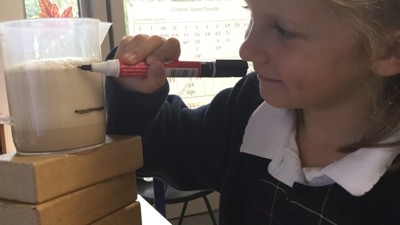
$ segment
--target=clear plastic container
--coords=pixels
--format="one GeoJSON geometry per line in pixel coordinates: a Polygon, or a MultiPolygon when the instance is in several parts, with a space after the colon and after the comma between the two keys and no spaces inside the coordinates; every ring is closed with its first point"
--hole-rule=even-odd
{"type": "Polygon", "coordinates": [[[0,23],[1,43],[8,101],[11,120],[11,127],[13,139],[17,152],[27,154],[52,153],[70,151],[78,151],[102,144],[105,140],[105,124],[103,75],[83,72],[76,66],[102,60],[100,46],[110,26],[110,23],[103,23],[95,19],[71,18],[52,18],[50,19],[39,19],[12,21],[0,23]]]}

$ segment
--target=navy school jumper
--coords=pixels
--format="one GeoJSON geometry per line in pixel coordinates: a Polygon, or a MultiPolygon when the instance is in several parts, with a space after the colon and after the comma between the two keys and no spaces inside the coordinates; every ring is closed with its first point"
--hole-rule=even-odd
{"type": "Polygon", "coordinates": [[[333,224],[350,225],[400,225],[400,169],[387,172],[371,190],[363,196],[355,197],[336,184],[319,187],[311,187],[296,183],[290,187],[272,177],[267,170],[270,160],[239,152],[246,125],[252,113],[263,101],[260,96],[256,74],[248,74],[233,87],[220,92],[211,103],[197,109],[188,109],[180,97],[168,94],[169,88],[167,83],[154,94],[145,94],[127,91],[117,86],[111,79],[107,78],[106,85],[107,133],[112,134],[142,135],[144,156],[144,167],[137,171],[138,176],[160,176],[176,187],[189,190],[205,188],[211,188],[220,192],[219,225],[329,225],[333,224]]]}

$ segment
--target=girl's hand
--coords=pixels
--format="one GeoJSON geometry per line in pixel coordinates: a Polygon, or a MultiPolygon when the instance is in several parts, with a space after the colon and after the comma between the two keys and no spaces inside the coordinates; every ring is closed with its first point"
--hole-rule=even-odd
{"type": "Polygon", "coordinates": [[[174,38],[171,38],[167,40],[159,36],[150,36],[141,34],[143,35],[130,36],[126,36],[121,39],[119,46],[114,57],[123,60],[129,64],[134,64],[144,60],[149,65],[149,69],[147,77],[129,78],[112,78],[122,86],[130,90],[146,93],[151,93],[162,87],[166,80],[166,74],[164,64],[166,62],[179,59],[180,53],[180,44],[178,40],[174,38]]]}

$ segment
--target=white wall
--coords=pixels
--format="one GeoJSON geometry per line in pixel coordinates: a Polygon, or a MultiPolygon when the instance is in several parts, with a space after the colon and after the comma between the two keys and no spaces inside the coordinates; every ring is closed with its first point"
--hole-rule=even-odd
{"type": "Polygon", "coordinates": [[[0,1],[0,21],[2,21],[20,19],[24,18],[23,5],[23,0],[2,0],[4,1],[0,1]]]}
{"type": "MultiPolygon", "coordinates": [[[[23,0],[2,0],[0,3],[0,22],[11,20],[23,19],[24,15],[23,0]]],[[[0,114],[9,115],[5,84],[3,67],[2,64],[2,58],[0,53],[0,110],[0,114]]],[[[6,143],[6,147],[7,151],[14,151],[15,149],[12,140],[10,126],[5,126],[6,143]]]]}

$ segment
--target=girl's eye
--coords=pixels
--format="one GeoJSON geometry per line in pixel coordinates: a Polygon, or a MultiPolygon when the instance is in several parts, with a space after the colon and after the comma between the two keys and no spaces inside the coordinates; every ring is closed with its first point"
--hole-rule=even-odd
{"type": "Polygon", "coordinates": [[[240,4],[242,4],[242,8],[247,9],[245,10],[250,10],[249,5],[248,7],[247,1],[244,1],[240,4]]]}
{"type": "Polygon", "coordinates": [[[281,24],[275,23],[274,26],[274,28],[282,38],[289,39],[294,37],[295,35],[295,34],[289,31],[280,25],[281,24]]]}

